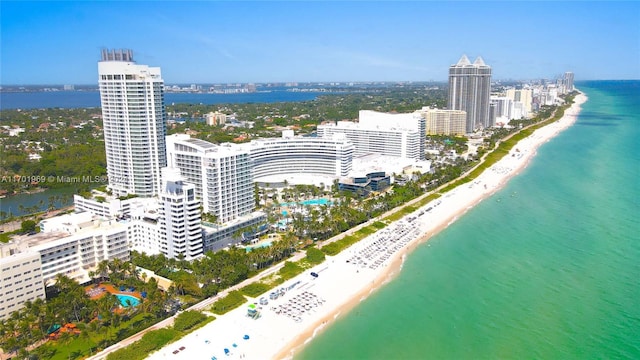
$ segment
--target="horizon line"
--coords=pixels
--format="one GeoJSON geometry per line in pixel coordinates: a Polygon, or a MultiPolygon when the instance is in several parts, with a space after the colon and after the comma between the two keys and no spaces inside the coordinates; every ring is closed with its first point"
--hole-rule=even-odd
{"type": "MultiPolygon", "coordinates": [[[[369,80],[367,81],[282,81],[260,82],[221,82],[217,83],[209,82],[164,82],[165,85],[169,84],[172,85],[219,85],[242,84],[252,84],[256,85],[267,84],[285,84],[289,83],[308,84],[328,84],[333,83],[346,84],[350,83],[357,84],[380,83],[448,83],[448,80],[390,80],[386,81],[376,80],[369,80]]],[[[85,83],[41,83],[37,84],[0,84],[0,87],[31,86],[62,86],[66,85],[81,86],[98,86],[98,83],[93,83],[89,84],[85,83]]],[[[596,81],[640,81],[640,77],[635,79],[586,79],[576,80],[573,82],[596,81]]],[[[526,80],[510,79],[498,79],[491,82],[526,82],[541,79],[530,79],[526,80]]],[[[541,78],[543,80],[553,80],[555,79],[541,78]]]]}

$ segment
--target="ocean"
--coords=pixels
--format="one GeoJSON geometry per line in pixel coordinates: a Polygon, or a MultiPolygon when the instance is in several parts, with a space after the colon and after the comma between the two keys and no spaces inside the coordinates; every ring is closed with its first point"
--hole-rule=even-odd
{"type": "Polygon", "coordinates": [[[294,359],[640,359],[640,186],[640,113],[636,103],[640,96],[640,81],[583,82],[576,84],[589,98],[574,125],[540,147],[536,156],[524,171],[510,180],[504,188],[472,209],[450,226],[407,256],[400,274],[316,337],[294,359]]]}
{"type": "MultiPolygon", "coordinates": [[[[98,91],[50,91],[46,92],[0,92],[0,110],[19,109],[62,108],[81,108],[100,107],[100,96],[98,91]]],[[[332,94],[328,92],[297,92],[289,91],[283,87],[278,87],[271,90],[252,93],[226,94],[192,93],[165,93],[165,104],[168,105],[184,103],[197,104],[249,103],[265,103],[306,101],[315,99],[321,95],[332,94]]]]}

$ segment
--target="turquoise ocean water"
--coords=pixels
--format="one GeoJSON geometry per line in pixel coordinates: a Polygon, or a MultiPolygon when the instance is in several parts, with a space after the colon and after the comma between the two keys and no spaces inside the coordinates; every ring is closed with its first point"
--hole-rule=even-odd
{"type": "Polygon", "coordinates": [[[541,147],[529,166],[492,197],[483,201],[448,228],[409,255],[400,274],[321,334],[297,355],[298,359],[640,359],[640,111],[636,104],[640,96],[640,81],[622,82],[584,82],[577,85],[589,98],[575,124],[541,147]]]}

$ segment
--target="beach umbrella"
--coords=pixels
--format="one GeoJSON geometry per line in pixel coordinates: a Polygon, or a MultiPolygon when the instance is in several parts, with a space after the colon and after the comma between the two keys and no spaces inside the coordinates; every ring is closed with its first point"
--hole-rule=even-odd
{"type": "Polygon", "coordinates": [[[249,335],[246,335],[246,333],[243,337],[243,339],[248,340],[249,339],[249,335]]]}
{"type": "Polygon", "coordinates": [[[229,354],[229,352],[230,352],[228,348],[224,348],[224,352],[225,354],[229,354]]]}

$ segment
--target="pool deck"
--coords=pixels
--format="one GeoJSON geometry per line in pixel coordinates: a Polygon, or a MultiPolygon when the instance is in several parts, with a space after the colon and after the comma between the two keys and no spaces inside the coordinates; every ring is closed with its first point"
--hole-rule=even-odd
{"type": "Polygon", "coordinates": [[[96,300],[102,297],[107,292],[114,295],[129,295],[138,298],[140,301],[142,298],[141,293],[137,291],[130,292],[126,291],[121,291],[115,287],[111,284],[105,283],[101,283],[98,285],[93,285],[85,287],[85,291],[91,300],[96,300]],[[102,288],[104,288],[104,291],[98,291],[102,288]]]}

